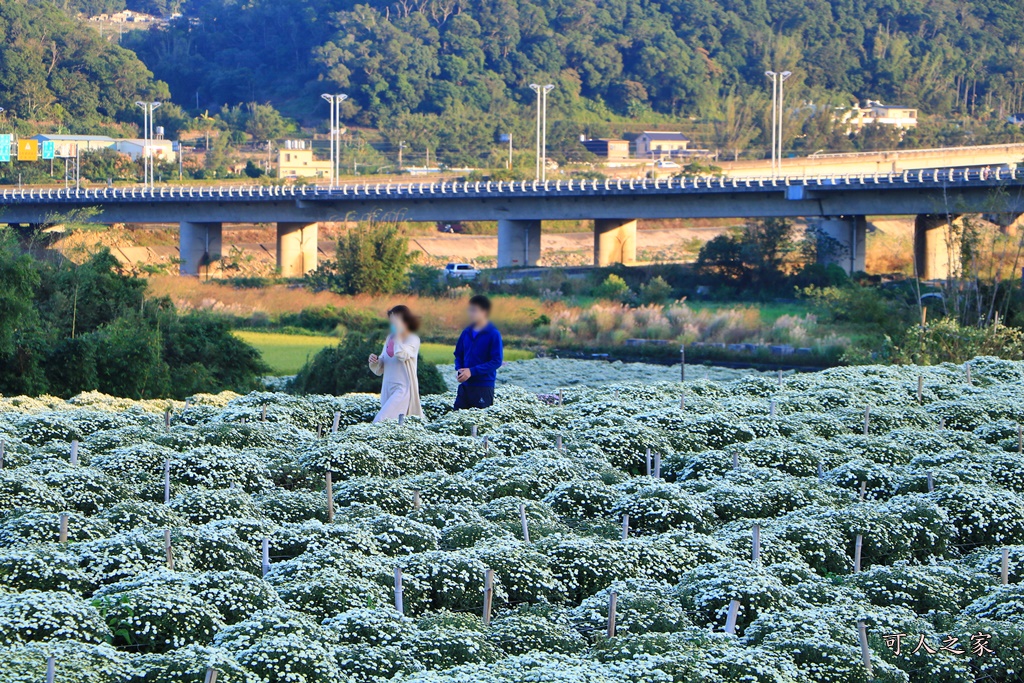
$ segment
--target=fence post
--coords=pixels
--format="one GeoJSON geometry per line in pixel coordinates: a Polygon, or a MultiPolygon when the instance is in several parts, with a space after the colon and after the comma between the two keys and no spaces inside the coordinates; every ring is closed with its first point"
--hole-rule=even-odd
{"type": "Polygon", "coordinates": [[[917,380],[917,400],[919,404],[923,404],[923,376],[919,374],[917,380]]]}
{"type": "Polygon", "coordinates": [[[823,464],[819,461],[818,465],[817,466],[817,475],[819,480],[822,480],[824,476],[824,471],[823,464]]]}
{"type": "Polygon", "coordinates": [[[685,382],[685,345],[681,345],[680,349],[681,365],[681,382],[685,382]]]}
{"type": "Polygon", "coordinates": [[[864,413],[864,435],[869,435],[870,429],[870,406],[866,406],[864,413]]]}
{"type": "Polygon", "coordinates": [[[760,562],[761,546],[761,531],[760,524],[754,523],[752,530],[752,561],[756,563],[760,562]]]}
{"type": "Polygon", "coordinates": [[[328,469],[325,474],[325,490],[327,498],[327,509],[328,523],[333,523],[334,517],[333,485],[332,482],[332,472],[328,469]]]}
{"type": "Polygon", "coordinates": [[[966,378],[966,382],[969,386],[973,384],[972,379],[971,366],[969,361],[964,364],[965,368],[966,378]]]}
{"type": "Polygon", "coordinates": [[[927,486],[927,491],[930,493],[934,491],[934,480],[932,472],[928,472],[926,476],[927,486]]]}
{"type": "Polygon", "coordinates": [[[167,568],[172,571],[174,570],[175,563],[171,538],[171,529],[164,529],[164,538],[165,552],[167,568]]]}
{"type": "Polygon", "coordinates": [[[0,470],[2,470],[4,465],[5,447],[5,441],[2,439],[0,439],[0,470]]]}
{"type": "Polygon", "coordinates": [[[939,426],[940,430],[945,430],[945,421],[944,416],[940,416],[939,421],[939,426]]]}
{"type": "Polygon", "coordinates": [[[559,387],[558,394],[558,404],[559,406],[563,406],[563,390],[559,387]]]}
{"type": "Polygon", "coordinates": [[[624,541],[628,539],[629,533],[629,515],[624,513],[622,520],[622,540],[624,541]]]}
{"type": "Polygon", "coordinates": [[[171,424],[171,411],[169,408],[165,410],[164,417],[164,421],[165,431],[169,431],[171,424]]]}
{"type": "Polygon", "coordinates": [[[559,452],[563,450],[563,438],[561,434],[557,434],[559,435],[556,435],[556,448],[559,452]]]}
{"type": "Polygon", "coordinates": [[[471,427],[471,437],[475,439],[478,435],[478,426],[474,423],[471,427]]]}
{"type": "Polygon", "coordinates": [[[650,446],[646,450],[645,460],[646,474],[648,477],[652,476],[652,456],[650,446]]]}
{"type": "Polygon", "coordinates": [[[857,573],[861,571],[861,564],[862,552],[863,538],[862,534],[857,534],[855,542],[854,568],[854,572],[857,573]]]}
{"type": "Polygon", "coordinates": [[[66,543],[68,539],[68,531],[69,517],[68,513],[61,513],[59,516],[59,543],[66,543]]]}
{"type": "Polygon", "coordinates": [[[615,637],[617,601],[618,594],[614,591],[612,591],[609,596],[608,622],[607,633],[608,637],[611,638],[615,637]]]}
{"type": "Polygon", "coordinates": [[[78,449],[79,451],[79,443],[77,439],[72,440],[70,447],[70,465],[79,465],[78,449]]]}
{"type": "Polygon", "coordinates": [[[487,435],[486,434],[483,438],[483,444],[485,451],[486,455],[489,451],[489,440],[487,435]]]}
{"type": "Polygon", "coordinates": [[[859,497],[860,501],[864,501],[866,497],[866,481],[861,481],[859,489],[859,497]]]}
{"type": "Polygon", "coordinates": [[[483,616],[483,622],[484,626],[489,626],[491,619],[491,613],[493,597],[493,579],[494,573],[492,569],[487,569],[485,573],[484,601],[483,616]]]}
{"type": "Polygon", "coordinates": [[[776,402],[773,398],[770,402],[770,408],[769,415],[773,420],[776,416],[776,402]]]}
{"type": "Polygon", "coordinates": [[[421,507],[421,492],[418,490],[414,490],[412,495],[413,495],[412,505],[414,510],[419,510],[421,507]]]}
{"type": "MultiPolygon", "coordinates": [[[[1018,424],[1017,432],[1017,436],[1018,454],[1024,453],[1024,426],[1018,424]]],[[[0,444],[0,468],[2,468],[2,444],[0,444]]]]}
{"type": "Polygon", "coordinates": [[[164,503],[169,505],[171,492],[170,477],[170,459],[165,461],[164,468],[164,503]]]}
{"type": "Polygon", "coordinates": [[[778,371],[778,386],[781,388],[783,385],[783,372],[780,368],[778,371]]]}
{"type": "Polygon", "coordinates": [[[739,455],[737,451],[734,451],[732,455],[732,466],[733,470],[738,469],[739,463],[739,455]]]}
{"type": "Polygon", "coordinates": [[[55,657],[50,655],[47,659],[46,683],[55,683],[55,657]]]}
{"type": "Polygon", "coordinates": [[[262,574],[264,577],[270,572],[270,538],[264,537],[261,544],[262,558],[262,574]]]}
{"type": "Polygon", "coordinates": [[[519,507],[519,511],[522,530],[523,537],[525,544],[530,544],[530,540],[528,522],[524,503],[520,502],[519,507]]]}
{"type": "Polygon", "coordinates": [[[266,422],[267,410],[266,404],[263,404],[261,411],[261,422],[266,422]]]}
{"type": "Polygon", "coordinates": [[[395,609],[400,615],[404,615],[403,589],[402,580],[402,569],[396,565],[394,573],[394,591],[395,609]]]}
{"type": "Polygon", "coordinates": [[[738,611],[740,604],[739,600],[734,600],[730,601],[726,619],[725,632],[732,635],[735,635],[738,616],[738,611]]]}
{"type": "Polygon", "coordinates": [[[339,428],[341,413],[340,411],[336,411],[334,415],[332,426],[332,433],[337,433],[339,428]]]}
{"type": "Polygon", "coordinates": [[[1003,547],[1001,561],[1001,585],[1008,585],[1009,563],[1009,549],[1003,547]]]}
{"type": "Polygon", "coordinates": [[[867,637],[865,621],[859,620],[857,623],[863,663],[869,680],[873,677],[872,667],[867,637]]]}
{"type": "Polygon", "coordinates": [[[217,670],[212,667],[208,667],[205,678],[204,683],[216,683],[218,675],[217,670]]]}
{"type": "Polygon", "coordinates": [[[686,410],[685,409],[685,395],[684,395],[680,397],[680,402],[679,407],[680,411],[686,410]]]}
{"type": "Polygon", "coordinates": [[[661,479],[661,453],[657,451],[654,455],[654,477],[661,479]]]}

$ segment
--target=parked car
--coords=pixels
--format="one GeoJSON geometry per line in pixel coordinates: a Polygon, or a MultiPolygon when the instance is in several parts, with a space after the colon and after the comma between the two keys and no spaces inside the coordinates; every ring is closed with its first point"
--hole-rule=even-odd
{"type": "Polygon", "coordinates": [[[480,272],[469,264],[463,263],[448,263],[444,270],[446,277],[470,280],[476,279],[480,272]]]}
{"type": "Polygon", "coordinates": [[[665,159],[661,159],[655,163],[656,168],[665,169],[678,169],[682,167],[679,164],[673,161],[665,159]]]}

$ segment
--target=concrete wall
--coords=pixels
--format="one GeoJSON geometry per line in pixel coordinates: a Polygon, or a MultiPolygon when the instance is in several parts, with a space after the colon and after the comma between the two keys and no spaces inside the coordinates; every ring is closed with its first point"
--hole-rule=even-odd
{"type": "Polygon", "coordinates": [[[318,223],[288,222],[282,222],[277,224],[277,238],[276,242],[277,266],[281,275],[285,277],[300,277],[306,273],[316,269],[317,265],[318,233],[318,223]]]}
{"type": "Polygon", "coordinates": [[[179,237],[181,263],[179,271],[181,275],[204,276],[209,277],[211,273],[211,265],[220,260],[222,252],[222,224],[218,222],[180,222],[179,237]]]}
{"type": "Polygon", "coordinates": [[[539,262],[541,243],[541,222],[537,220],[498,220],[498,253],[497,257],[498,267],[534,266],[539,262]]]}
{"type": "Polygon", "coordinates": [[[827,217],[818,222],[817,227],[819,232],[818,249],[819,262],[826,264],[835,263],[842,267],[848,274],[865,271],[866,253],[866,218],[862,216],[842,216],[840,217],[827,217]]]}

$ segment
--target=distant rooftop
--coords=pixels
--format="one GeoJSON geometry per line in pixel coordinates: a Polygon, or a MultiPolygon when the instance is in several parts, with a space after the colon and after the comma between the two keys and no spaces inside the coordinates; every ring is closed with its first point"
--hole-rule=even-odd
{"type": "Polygon", "coordinates": [[[59,141],[82,142],[114,142],[114,138],[108,136],[94,135],[47,134],[39,134],[29,139],[44,141],[59,141]]]}
{"type": "Polygon", "coordinates": [[[647,136],[650,140],[663,141],[686,141],[690,139],[680,132],[676,131],[644,131],[643,134],[647,136]]]}

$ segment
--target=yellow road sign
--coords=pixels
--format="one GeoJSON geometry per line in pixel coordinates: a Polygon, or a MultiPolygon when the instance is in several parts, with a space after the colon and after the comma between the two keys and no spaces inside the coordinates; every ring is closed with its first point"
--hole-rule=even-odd
{"type": "Polygon", "coordinates": [[[19,140],[18,145],[18,161],[37,161],[39,157],[39,144],[37,140],[19,140]]]}

